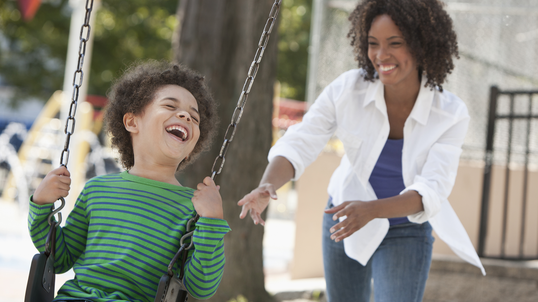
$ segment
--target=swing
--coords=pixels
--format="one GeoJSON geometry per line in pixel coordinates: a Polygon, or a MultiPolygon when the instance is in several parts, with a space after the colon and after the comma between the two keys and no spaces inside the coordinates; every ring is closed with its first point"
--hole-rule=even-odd
{"type": "MultiPolygon", "coordinates": [[[[57,209],[52,208],[51,212],[48,217],[48,223],[50,227],[45,246],[45,251],[35,255],[32,260],[25,296],[25,302],[50,302],[54,299],[55,287],[55,273],[54,266],[56,235],[56,227],[60,225],[62,218],[61,210],[65,205],[65,200],[61,196],[60,200],[61,204],[57,209]],[[58,214],[57,223],[52,220],[54,214],[58,214]]],[[[222,172],[228,147],[233,140],[237,125],[240,120],[260,64],[271,33],[277,18],[282,0],[275,0],[261,35],[255,55],[250,67],[230,123],[227,128],[224,136],[224,140],[219,153],[214,162],[211,171],[211,180],[222,172]]],[[[194,241],[184,242],[194,235],[193,228],[200,216],[198,214],[187,222],[186,233],[180,238],[180,247],[168,266],[167,273],[162,276],[159,282],[154,302],[185,302],[188,298],[188,292],[183,282],[184,268],[188,250],[192,248],[194,241]],[[179,273],[173,272],[173,267],[180,259],[179,273]]],[[[86,44],[90,36],[90,18],[93,7],[93,0],[86,0],[86,11],[84,23],[81,27],[79,53],[77,68],[74,74],[73,83],[74,90],[64,131],[66,138],[64,148],[61,154],[60,165],[67,167],[69,155],[69,145],[71,136],[74,132],[75,122],[75,116],[78,100],[79,90],[82,85],[83,73],[82,69],[85,55],[86,44]]]]}

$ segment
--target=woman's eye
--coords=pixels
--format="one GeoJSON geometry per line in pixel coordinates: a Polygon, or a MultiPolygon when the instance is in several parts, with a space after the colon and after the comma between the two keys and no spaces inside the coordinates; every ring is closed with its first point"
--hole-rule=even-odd
{"type": "Polygon", "coordinates": [[[166,107],[171,109],[175,109],[175,106],[171,105],[166,105],[166,107]]]}
{"type": "Polygon", "coordinates": [[[192,119],[196,121],[197,122],[199,122],[199,119],[193,116],[192,115],[192,119]]]}
{"type": "Polygon", "coordinates": [[[373,42],[368,42],[368,45],[373,46],[377,45],[377,43],[373,42]]]}

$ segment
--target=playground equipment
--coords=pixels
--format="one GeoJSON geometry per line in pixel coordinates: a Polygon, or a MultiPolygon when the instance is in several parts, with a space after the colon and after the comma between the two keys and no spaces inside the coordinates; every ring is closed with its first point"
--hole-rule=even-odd
{"type": "MultiPolygon", "coordinates": [[[[65,198],[60,198],[61,204],[58,208],[53,208],[48,217],[50,228],[47,238],[44,252],[37,254],[33,258],[27,285],[25,302],[51,302],[54,296],[55,271],[54,273],[56,227],[60,225],[62,218],[60,211],[65,205],[65,198]],[[58,214],[57,222],[52,220],[55,214],[58,214]]],[[[239,122],[241,118],[250,92],[270,36],[275,24],[280,8],[281,0],[275,0],[263,29],[254,58],[249,70],[230,123],[227,128],[221,149],[213,164],[211,175],[212,180],[221,173],[224,164],[227,150],[234,137],[239,122]]],[[[194,245],[192,240],[184,242],[194,235],[194,225],[201,216],[197,215],[188,221],[186,231],[180,241],[180,248],[168,266],[168,271],[162,277],[159,283],[155,301],[187,301],[187,291],[182,281],[184,265],[180,265],[180,273],[174,273],[173,268],[177,261],[185,262],[187,251],[194,245]]],[[[69,148],[71,137],[74,133],[75,127],[75,114],[77,110],[79,91],[83,82],[83,66],[86,48],[86,44],[90,39],[90,19],[93,6],[93,0],[86,0],[84,23],[80,31],[80,42],[77,67],[74,75],[72,100],[69,106],[69,112],[64,130],[66,137],[64,146],[61,152],[60,165],[67,166],[70,154],[69,148]]],[[[73,170],[72,177],[81,172],[81,168],[73,170]]],[[[82,119],[83,126],[89,127],[86,120],[82,119]]],[[[76,155],[81,155],[79,150],[76,155]]]]}
{"type": "MultiPolygon", "coordinates": [[[[23,124],[17,123],[10,123],[0,135],[0,162],[5,162],[9,165],[11,173],[11,177],[16,185],[16,189],[19,193],[17,198],[19,205],[23,206],[23,205],[27,204],[28,196],[28,186],[27,179],[25,176],[25,171],[13,146],[10,142],[14,136],[18,136],[23,142],[28,134],[26,128],[23,124]]],[[[12,194],[14,188],[3,189],[3,195],[7,195],[6,192],[8,191],[12,194]]]]}
{"type": "MultiPolygon", "coordinates": [[[[56,91],[46,104],[28,132],[23,124],[15,123],[9,124],[0,136],[0,162],[6,162],[10,170],[3,185],[2,200],[9,202],[16,200],[22,209],[26,209],[28,205],[29,194],[34,190],[42,179],[51,168],[59,164],[54,156],[60,151],[61,121],[57,118],[60,114],[61,103],[64,96],[61,91],[56,91]],[[18,152],[9,142],[15,135],[23,142],[18,152]]],[[[77,147],[73,163],[73,183],[75,192],[81,189],[81,184],[85,183],[88,174],[93,175],[100,175],[120,170],[115,163],[115,153],[107,146],[108,142],[101,143],[98,136],[102,131],[101,112],[93,108],[103,107],[104,97],[87,96],[88,102],[81,103],[79,111],[81,115],[77,124],[79,131],[73,142],[77,147]]]]}

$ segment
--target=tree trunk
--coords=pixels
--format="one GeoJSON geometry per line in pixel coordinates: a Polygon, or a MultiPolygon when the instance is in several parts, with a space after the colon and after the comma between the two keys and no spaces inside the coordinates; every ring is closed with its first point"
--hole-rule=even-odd
{"type": "MultiPolygon", "coordinates": [[[[224,133],[231,119],[253,58],[263,29],[274,0],[181,0],[178,9],[179,26],[174,38],[174,60],[198,71],[204,75],[219,106],[218,110],[221,121],[219,133],[210,151],[202,155],[195,163],[188,167],[178,175],[181,182],[194,188],[205,176],[209,176],[215,158],[218,154],[223,141],[224,133]]],[[[210,301],[228,301],[242,295],[250,302],[274,300],[265,290],[264,283],[262,242],[264,231],[263,227],[254,225],[251,219],[239,220],[240,207],[236,205],[238,200],[257,186],[267,163],[267,153],[271,145],[272,131],[273,86],[276,76],[276,24],[258,72],[233,141],[229,146],[223,171],[216,180],[221,187],[225,218],[228,222],[232,230],[225,238],[225,248],[226,264],[221,284],[216,294],[210,301]]]]}

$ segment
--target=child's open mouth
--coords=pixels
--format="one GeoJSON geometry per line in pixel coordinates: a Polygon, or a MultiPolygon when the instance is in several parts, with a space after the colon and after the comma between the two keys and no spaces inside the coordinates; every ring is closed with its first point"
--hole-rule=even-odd
{"type": "Polygon", "coordinates": [[[173,125],[166,128],[166,131],[171,134],[174,135],[179,138],[183,141],[187,140],[188,136],[188,132],[185,128],[178,125],[173,125]]]}

